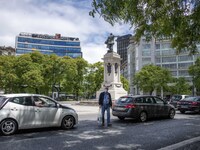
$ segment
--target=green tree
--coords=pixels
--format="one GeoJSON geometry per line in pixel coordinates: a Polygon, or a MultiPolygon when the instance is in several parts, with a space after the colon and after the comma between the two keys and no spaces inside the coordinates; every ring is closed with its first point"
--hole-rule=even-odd
{"type": "Polygon", "coordinates": [[[102,62],[96,62],[98,63],[90,64],[88,65],[86,75],[85,73],[84,80],[84,84],[85,94],[86,98],[90,98],[90,97],[95,95],[98,90],[100,89],[101,85],[101,84],[103,81],[103,75],[104,71],[103,64],[102,62]]]}
{"type": "Polygon", "coordinates": [[[139,72],[135,74],[134,79],[134,84],[136,84],[139,88],[145,92],[149,92],[150,95],[152,95],[153,91],[158,89],[162,87],[164,90],[167,86],[167,83],[170,82],[171,78],[171,75],[169,71],[165,69],[151,64],[152,65],[147,65],[142,68],[139,72]]]}
{"type": "Polygon", "coordinates": [[[197,95],[200,95],[200,56],[195,62],[195,64],[189,67],[189,73],[193,78],[193,83],[196,88],[197,92],[197,95]]]}
{"type": "Polygon", "coordinates": [[[62,91],[68,94],[74,94],[74,84],[75,84],[73,80],[75,79],[73,78],[77,75],[77,71],[76,60],[72,58],[67,57],[63,57],[63,61],[65,62],[66,66],[66,68],[63,80],[62,79],[61,85],[62,91]]]}
{"type": "Polygon", "coordinates": [[[196,44],[200,42],[200,35],[199,37],[200,29],[200,0],[93,0],[92,5],[94,9],[90,11],[90,15],[94,17],[97,12],[100,16],[104,18],[104,20],[114,25],[114,23],[120,23],[122,22],[130,24],[131,27],[134,27],[134,31],[135,41],[139,42],[140,38],[145,35],[147,41],[154,37],[158,39],[169,38],[172,40],[172,46],[177,49],[177,52],[186,49],[190,51],[191,53],[195,53],[197,50],[196,44]]]}
{"type": "Polygon", "coordinates": [[[123,85],[123,88],[127,91],[129,91],[129,82],[125,77],[121,76],[120,75],[120,79],[123,85]]]}
{"type": "Polygon", "coordinates": [[[26,55],[22,55],[18,56],[15,65],[16,70],[16,74],[18,78],[17,84],[18,88],[19,89],[15,92],[26,92],[24,91],[31,93],[41,93],[39,90],[40,88],[43,84],[43,78],[40,63],[34,62],[35,60],[33,62],[31,55],[33,54],[24,54],[26,55]]]}
{"type": "Polygon", "coordinates": [[[16,68],[14,67],[16,59],[14,56],[0,56],[0,89],[4,90],[6,94],[7,93],[11,93],[15,91],[17,79],[16,72],[15,74],[16,68]]]}
{"type": "Polygon", "coordinates": [[[78,100],[79,98],[79,96],[83,96],[85,94],[84,91],[85,91],[83,86],[84,76],[85,75],[87,70],[86,69],[87,65],[88,67],[88,62],[86,61],[82,58],[76,58],[75,60],[76,66],[76,70],[77,70],[76,74],[73,79],[72,82],[73,80],[73,85],[72,83],[73,89],[74,95],[75,95],[78,100]]]}
{"type": "Polygon", "coordinates": [[[175,94],[191,95],[190,85],[189,84],[185,79],[184,77],[180,77],[178,78],[174,78],[173,81],[174,85],[170,86],[169,89],[169,90],[172,95],[175,94]]]}

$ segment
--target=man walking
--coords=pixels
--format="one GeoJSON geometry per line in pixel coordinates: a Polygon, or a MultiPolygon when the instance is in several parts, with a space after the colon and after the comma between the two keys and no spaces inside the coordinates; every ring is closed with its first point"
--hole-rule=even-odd
{"type": "Polygon", "coordinates": [[[110,117],[110,107],[112,107],[112,101],[110,93],[108,91],[108,87],[106,87],[104,92],[100,93],[99,100],[99,105],[101,109],[102,115],[102,126],[104,126],[105,118],[104,120],[105,110],[107,113],[107,126],[111,126],[110,117]]]}

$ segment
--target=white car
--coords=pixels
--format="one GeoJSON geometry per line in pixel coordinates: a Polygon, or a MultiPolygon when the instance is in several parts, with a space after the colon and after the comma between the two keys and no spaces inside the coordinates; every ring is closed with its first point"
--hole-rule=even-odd
{"type": "Polygon", "coordinates": [[[65,106],[52,99],[49,97],[43,95],[31,94],[6,94],[0,96],[0,131],[5,135],[9,135],[13,134],[19,129],[41,128],[44,127],[61,127],[64,129],[69,129],[74,127],[78,122],[78,116],[75,110],[67,106],[65,106]]]}

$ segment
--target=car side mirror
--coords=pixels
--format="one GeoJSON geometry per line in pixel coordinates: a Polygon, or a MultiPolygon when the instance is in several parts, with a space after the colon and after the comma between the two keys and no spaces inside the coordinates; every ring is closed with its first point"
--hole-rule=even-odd
{"type": "Polygon", "coordinates": [[[57,103],[56,105],[58,109],[60,106],[61,105],[57,103]]]}

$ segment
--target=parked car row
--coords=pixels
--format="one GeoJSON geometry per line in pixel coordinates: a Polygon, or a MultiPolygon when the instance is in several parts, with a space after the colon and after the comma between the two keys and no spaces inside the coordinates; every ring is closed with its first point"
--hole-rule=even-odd
{"type": "MultiPolygon", "coordinates": [[[[14,134],[17,130],[21,129],[25,129],[47,127],[61,127],[64,129],[70,129],[77,125],[78,121],[78,115],[75,110],[56,101],[49,97],[41,95],[35,94],[6,94],[0,96],[0,131],[5,135],[9,135],[14,134]]],[[[150,118],[165,117],[173,119],[176,113],[175,107],[162,99],[156,96],[144,95],[140,95],[136,96],[123,96],[116,100],[113,106],[112,110],[112,114],[122,120],[126,118],[132,118],[140,120],[141,122],[145,122],[150,118]]],[[[179,102],[177,99],[177,107],[180,112],[184,113],[187,111],[191,111],[200,112],[200,97],[193,97],[185,96],[181,101],[179,96],[179,102]]]]}

